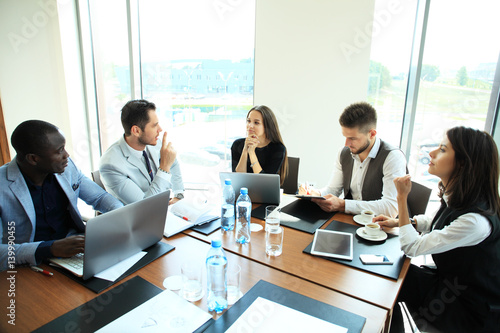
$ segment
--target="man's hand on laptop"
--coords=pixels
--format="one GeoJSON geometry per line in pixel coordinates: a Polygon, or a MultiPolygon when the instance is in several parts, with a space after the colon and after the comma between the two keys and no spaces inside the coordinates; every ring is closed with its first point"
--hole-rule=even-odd
{"type": "Polygon", "coordinates": [[[59,240],[55,240],[51,247],[51,252],[54,257],[70,257],[79,253],[84,253],[85,237],[82,235],[74,235],[76,236],[70,236],[59,240]]]}
{"type": "Polygon", "coordinates": [[[323,210],[327,212],[333,212],[338,211],[342,212],[345,211],[345,201],[331,194],[328,194],[324,196],[327,200],[315,199],[310,199],[314,202],[323,210]]]}

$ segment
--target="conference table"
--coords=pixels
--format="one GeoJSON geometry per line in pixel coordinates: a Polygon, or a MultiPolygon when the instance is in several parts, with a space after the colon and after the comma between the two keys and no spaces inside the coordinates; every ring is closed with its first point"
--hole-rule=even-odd
{"type": "MultiPolygon", "coordinates": [[[[389,311],[394,307],[397,296],[411,261],[407,257],[397,280],[384,277],[315,256],[302,252],[313,240],[313,235],[284,226],[283,254],[277,257],[268,256],[265,252],[265,221],[252,217],[252,222],[260,225],[264,228],[258,232],[251,232],[251,243],[242,246],[236,242],[233,233],[223,233],[219,231],[207,236],[191,230],[186,230],[185,234],[208,243],[214,238],[218,237],[222,238],[222,245],[225,250],[239,255],[248,259],[287,273],[303,279],[383,308],[389,311]]],[[[322,228],[326,227],[332,220],[355,225],[352,215],[337,212],[322,228]]],[[[396,230],[385,230],[390,233],[396,230]]]]}
{"type": "MultiPolygon", "coordinates": [[[[46,265],[39,265],[43,268],[51,271],[55,274],[51,277],[35,272],[28,267],[17,268],[15,275],[15,310],[16,318],[14,326],[8,324],[9,318],[4,313],[0,322],[0,332],[26,332],[31,331],[53,320],[71,310],[95,298],[97,294],[46,265]]],[[[377,332],[382,330],[388,311],[382,308],[279,270],[246,258],[228,251],[227,256],[229,261],[238,263],[241,268],[241,290],[244,294],[261,279],[279,286],[320,301],[365,317],[366,322],[362,332],[377,332]]],[[[138,276],[163,289],[163,280],[167,277],[180,274],[180,267],[183,262],[190,260],[204,263],[209,244],[184,234],[179,234],[162,241],[174,246],[176,248],[103,292],[109,290],[134,277],[138,276]]],[[[5,271],[0,273],[0,289],[4,295],[0,301],[0,306],[5,312],[11,298],[5,297],[10,286],[6,278],[12,275],[5,271]]],[[[194,304],[206,311],[206,296],[194,304]]],[[[107,310],[104,304],[97,309],[98,315],[105,315],[107,310]]],[[[212,318],[217,319],[220,315],[214,314],[212,318]]]]}
{"type": "MultiPolygon", "coordinates": [[[[244,246],[235,243],[233,234],[216,231],[207,236],[190,229],[162,241],[174,246],[174,250],[161,257],[105,290],[105,292],[137,276],[164,290],[163,282],[166,277],[180,274],[181,264],[186,261],[196,261],[203,265],[209,248],[211,239],[220,237],[230,262],[239,264],[241,268],[241,292],[246,293],[261,279],[276,285],[366,318],[362,332],[378,332],[387,331],[391,313],[409,265],[409,259],[405,259],[405,263],[398,279],[394,280],[303,253],[302,250],[312,241],[313,235],[285,227],[283,254],[278,257],[270,257],[265,254],[265,231],[253,232],[251,243],[244,246]]],[[[16,268],[14,290],[14,297],[4,297],[13,286],[7,278],[13,274],[6,272],[0,272],[0,290],[4,295],[0,300],[0,306],[5,313],[0,321],[0,332],[22,332],[31,331],[44,325],[73,309],[96,298],[98,295],[49,266],[43,264],[39,266],[55,273],[50,277],[33,271],[28,267],[16,268]],[[8,323],[7,308],[13,298],[15,302],[15,327],[8,323]]],[[[338,213],[332,219],[343,222],[354,224],[352,216],[338,213]]],[[[206,295],[194,304],[206,311],[206,295]]],[[[251,222],[264,225],[264,221],[253,218],[251,222]]],[[[105,315],[106,310],[104,305],[97,315],[105,315]]],[[[221,315],[213,314],[213,318],[216,319],[221,315]]]]}

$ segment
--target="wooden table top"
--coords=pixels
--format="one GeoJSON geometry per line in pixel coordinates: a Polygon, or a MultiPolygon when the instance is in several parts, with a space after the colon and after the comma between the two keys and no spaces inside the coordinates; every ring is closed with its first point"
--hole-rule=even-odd
{"type": "MultiPolygon", "coordinates": [[[[15,275],[5,272],[0,272],[0,289],[4,296],[0,300],[0,306],[4,312],[0,324],[0,332],[24,332],[33,330],[53,320],[71,310],[95,298],[98,295],[55,270],[53,278],[33,271],[27,267],[17,268],[15,275]],[[15,302],[15,327],[8,324],[7,309],[12,298],[15,302]],[[7,278],[13,275],[15,283],[11,285],[7,278]],[[15,295],[6,297],[10,288],[15,295]]],[[[267,260],[275,260],[275,262],[264,264],[248,259],[249,253],[240,254],[227,253],[228,261],[238,263],[242,268],[241,283],[241,291],[246,292],[261,279],[323,302],[360,315],[367,319],[362,332],[377,332],[382,330],[389,311],[370,304],[323,286],[295,276],[298,271],[294,270],[295,274],[288,274],[279,269],[272,268],[273,264],[279,267],[284,263],[277,265],[277,261],[287,260],[288,255],[267,260]]],[[[180,265],[187,260],[199,261],[203,265],[210,244],[182,234],[180,234],[163,241],[176,247],[176,249],[156,260],[110,288],[108,290],[137,275],[163,289],[163,281],[166,277],[180,274],[180,265]]],[[[340,273],[335,271],[341,269],[337,265],[328,265],[329,273],[317,262],[299,264],[297,269],[305,271],[317,270],[320,275],[325,276],[329,275],[332,280],[342,279],[342,284],[349,286],[347,277],[340,277],[344,274],[357,278],[359,273],[340,273]]],[[[285,233],[285,239],[300,241],[301,237],[297,237],[287,229],[285,233]]],[[[194,303],[206,311],[206,297],[194,303]]],[[[255,249],[259,248],[258,236],[252,244],[255,249]]],[[[294,251],[288,244],[283,253],[294,251]]],[[[51,266],[41,265],[45,269],[52,270],[51,266]]],[[[105,304],[101,310],[105,314],[105,304]]],[[[393,282],[392,285],[395,289],[397,284],[393,282]]]]}
{"type": "MultiPolygon", "coordinates": [[[[265,265],[347,295],[381,307],[388,310],[392,309],[411,261],[406,258],[398,280],[394,280],[341,264],[310,255],[302,252],[313,240],[313,235],[284,226],[283,253],[277,257],[270,257],[265,252],[265,231],[252,232],[250,244],[241,245],[235,242],[234,232],[225,232],[217,231],[207,236],[191,230],[187,230],[183,233],[209,243],[211,239],[221,237],[223,248],[228,251],[265,265]]],[[[331,219],[355,225],[352,215],[338,213],[331,219]]],[[[253,217],[251,221],[265,227],[265,221],[253,217]]],[[[329,224],[327,222],[322,228],[329,224]]]]}

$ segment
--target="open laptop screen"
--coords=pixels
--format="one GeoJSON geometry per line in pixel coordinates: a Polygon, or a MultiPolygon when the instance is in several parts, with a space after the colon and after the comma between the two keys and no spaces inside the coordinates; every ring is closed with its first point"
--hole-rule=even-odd
{"type": "Polygon", "coordinates": [[[261,203],[279,205],[280,201],[280,176],[276,174],[261,174],[243,173],[221,172],[219,173],[221,185],[223,187],[225,179],[231,179],[232,186],[235,191],[236,198],[239,196],[240,188],[244,187],[248,188],[248,194],[252,202],[257,203],[261,203]]]}

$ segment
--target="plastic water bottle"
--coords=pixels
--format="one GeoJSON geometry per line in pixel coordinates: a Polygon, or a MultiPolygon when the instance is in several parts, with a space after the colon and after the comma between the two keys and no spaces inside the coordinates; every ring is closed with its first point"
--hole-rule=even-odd
{"type": "Polygon", "coordinates": [[[222,196],[223,194],[222,201],[221,222],[221,226],[223,231],[229,231],[234,229],[235,219],[234,209],[235,195],[234,190],[231,184],[231,179],[225,179],[225,184],[222,191],[222,196]]]}
{"type": "Polygon", "coordinates": [[[250,198],[248,195],[248,188],[240,188],[240,195],[237,200],[236,205],[237,214],[236,237],[236,241],[241,244],[245,244],[250,242],[250,238],[251,232],[250,228],[251,218],[251,212],[252,206],[250,198]]]}
{"type": "Polygon", "coordinates": [[[207,273],[207,305],[209,311],[215,311],[220,314],[228,306],[227,297],[227,280],[226,276],[227,268],[227,259],[224,251],[221,246],[221,239],[217,239],[211,241],[211,247],[208,252],[206,261],[207,273]]]}

